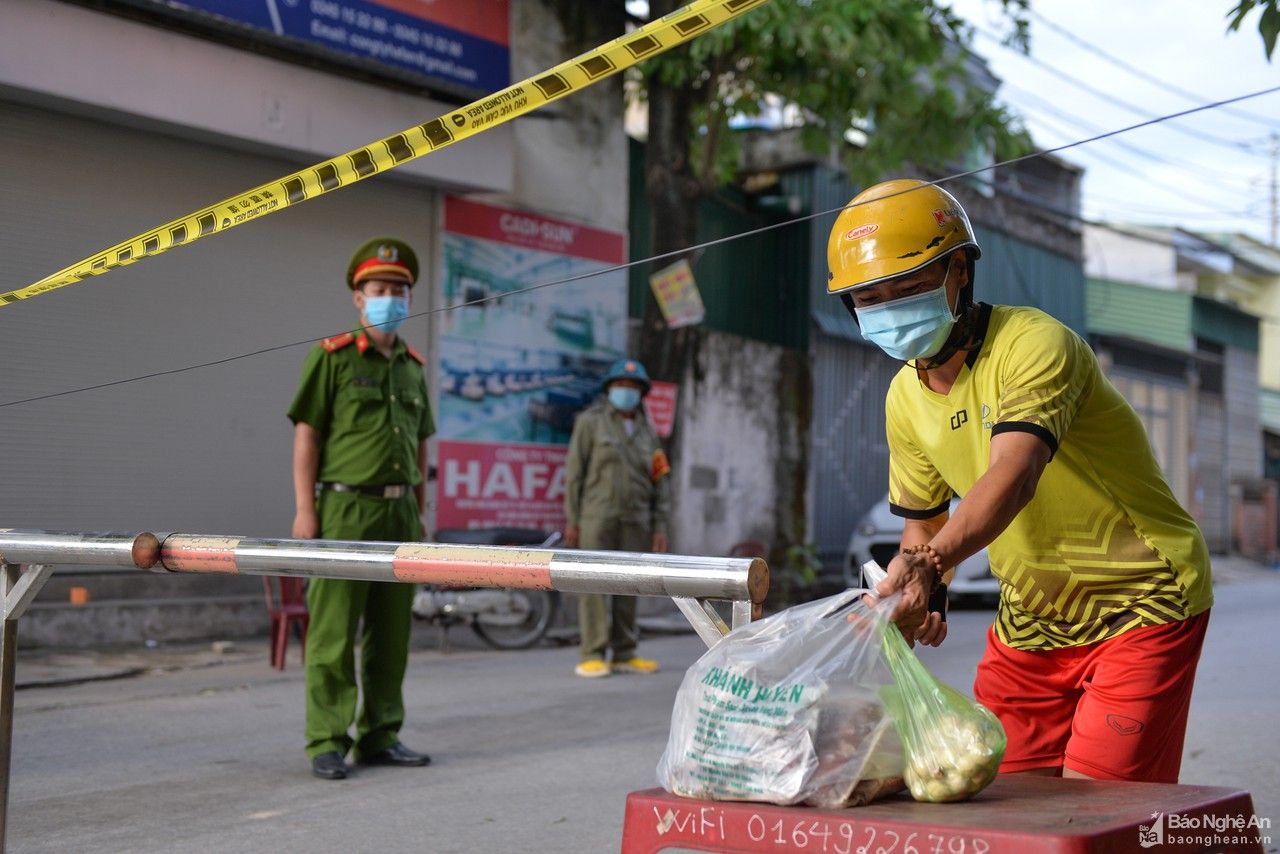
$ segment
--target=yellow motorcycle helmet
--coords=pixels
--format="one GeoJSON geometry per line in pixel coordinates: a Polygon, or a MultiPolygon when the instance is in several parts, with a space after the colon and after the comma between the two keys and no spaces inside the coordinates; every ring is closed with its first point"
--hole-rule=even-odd
{"type": "Polygon", "coordinates": [[[855,196],[839,215],[829,237],[828,248],[829,275],[826,292],[831,295],[846,295],[851,291],[916,271],[957,249],[971,247],[973,260],[981,255],[968,217],[959,202],[949,193],[939,187],[917,179],[895,179],[872,186],[855,196]]]}

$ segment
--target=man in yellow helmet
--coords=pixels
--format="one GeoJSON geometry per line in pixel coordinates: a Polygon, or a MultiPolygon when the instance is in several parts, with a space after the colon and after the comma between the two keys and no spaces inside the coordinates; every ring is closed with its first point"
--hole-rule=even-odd
{"type": "Polygon", "coordinates": [[[867,189],[842,210],[829,239],[829,294],[838,295],[856,318],[864,337],[905,365],[892,382],[886,400],[891,509],[906,520],[900,549],[877,593],[903,593],[894,617],[909,639],[936,645],[946,637],[945,608],[927,604],[953,566],[986,546],[1001,586],[1000,605],[975,682],[975,696],[999,716],[1010,739],[1001,771],[1176,783],[1192,685],[1212,599],[1208,553],[1202,534],[1167,486],[1137,415],[1102,374],[1092,350],[1072,330],[1037,309],[976,303],[972,294],[979,249],[965,211],[952,195],[924,181],[894,180],[867,189]],[[953,514],[949,511],[952,495],[964,495],[953,514]]]}

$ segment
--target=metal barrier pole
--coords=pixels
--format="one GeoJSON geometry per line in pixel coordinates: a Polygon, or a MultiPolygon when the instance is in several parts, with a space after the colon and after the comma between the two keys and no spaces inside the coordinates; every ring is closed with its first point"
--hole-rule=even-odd
{"type": "Polygon", "coordinates": [[[143,569],[151,568],[159,559],[159,541],[152,533],[84,533],[0,528],[0,561],[12,564],[82,564],[131,567],[143,569]]]}
{"type": "Polygon", "coordinates": [[[0,557],[12,563],[62,563],[125,566],[168,572],[322,577],[432,584],[441,586],[530,588],[575,593],[671,596],[706,644],[712,645],[730,629],[705,600],[719,599],[732,601],[732,627],[743,625],[758,614],[768,588],[768,567],[762,559],[445,544],[249,538],[217,535],[77,533],[0,529],[0,557]]]}
{"type": "Polygon", "coordinates": [[[0,556],[12,563],[97,564],[176,572],[324,577],[482,587],[498,586],[631,595],[660,595],[762,602],[768,588],[768,567],[762,559],[445,544],[249,538],[233,536],[181,534],[96,534],[0,529],[0,556]]]}
{"type": "Polygon", "coordinates": [[[748,623],[768,592],[768,568],[760,558],[729,558],[448,544],[269,539],[173,534],[161,537],[158,563],[164,570],[180,572],[332,577],[419,583],[448,586],[536,588],[563,592],[670,596],[706,644],[712,647],[729,629],[705,599],[733,600],[733,627],[748,623]]]}
{"type": "Polygon", "coordinates": [[[3,632],[0,641],[0,854],[3,850],[7,816],[18,619],[51,574],[53,563],[122,566],[164,572],[292,576],[404,582],[467,587],[507,587],[625,595],[662,595],[671,596],[705,643],[712,647],[730,629],[705,599],[732,600],[732,623],[735,628],[751,620],[762,604],[769,587],[768,566],[760,558],[731,558],[445,544],[270,539],[180,534],[71,533],[0,528],[0,567],[3,571],[3,632]],[[29,565],[23,574],[19,564],[29,565]]]}
{"type": "Polygon", "coordinates": [[[161,539],[158,569],[178,572],[330,577],[476,587],[511,587],[580,592],[678,596],[762,602],[768,586],[768,566],[759,558],[730,558],[449,544],[272,539],[170,534],[161,539]]]}

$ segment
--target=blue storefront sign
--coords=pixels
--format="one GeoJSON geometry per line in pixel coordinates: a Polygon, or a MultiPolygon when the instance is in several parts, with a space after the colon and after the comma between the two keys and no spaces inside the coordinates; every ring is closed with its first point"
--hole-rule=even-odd
{"type": "Polygon", "coordinates": [[[190,9],[259,30],[276,37],[317,46],[479,92],[490,92],[510,85],[508,0],[381,0],[191,0],[171,1],[160,4],[172,10],[190,9]]]}

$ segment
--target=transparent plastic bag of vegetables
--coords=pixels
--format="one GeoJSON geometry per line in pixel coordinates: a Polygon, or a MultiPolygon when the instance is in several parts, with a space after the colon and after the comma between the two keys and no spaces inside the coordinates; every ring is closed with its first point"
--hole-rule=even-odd
{"type": "Polygon", "coordinates": [[[880,652],[887,610],[873,608],[863,600],[864,589],[850,591],[797,606],[733,630],[689,668],[676,696],[668,743],[657,769],[658,783],[676,795],[703,799],[755,801],[786,805],[803,803],[830,808],[865,802],[901,789],[902,749],[880,699],[880,689],[892,681],[880,652]]]}
{"type": "Polygon", "coordinates": [[[904,779],[915,800],[938,803],[964,800],[977,794],[994,779],[1006,747],[1006,735],[999,721],[991,711],[937,680],[915,656],[896,626],[888,625],[884,632],[884,651],[895,682],[882,688],[881,696],[901,738],[905,756],[904,779]]]}

